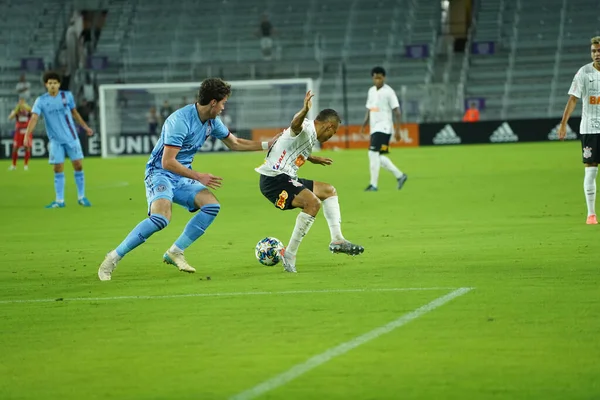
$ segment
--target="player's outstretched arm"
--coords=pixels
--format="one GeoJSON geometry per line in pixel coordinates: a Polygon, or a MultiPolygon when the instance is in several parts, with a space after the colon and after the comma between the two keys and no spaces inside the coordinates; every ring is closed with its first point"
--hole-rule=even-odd
{"type": "Polygon", "coordinates": [[[569,99],[565,107],[565,108],[558,132],[558,136],[561,140],[565,138],[567,125],[569,119],[576,106],[579,99],[576,96],[570,95],[569,99]]]}
{"type": "Polygon", "coordinates": [[[360,131],[361,135],[368,124],[370,119],[370,111],[371,110],[367,109],[365,118],[361,127],[360,131]]]}
{"type": "Polygon", "coordinates": [[[298,135],[302,130],[302,125],[306,116],[312,105],[312,97],[315,97],[309,89],[305,96],[303,108],[299,112],[295,114],[290,126],[291,130],[291,136],[293,137],[298,135]]]}
{"type": "Polygon", "coordinates": [[[273,144],[280,135],[280,134],[277,135],[268,142],[261,142],[249,140],[244,139],[236,137],[234,134],[230,133],[226,138],[222,139],[223,143],[230,149],[234,151],[251,151],[268,150],[273,144]]]}
{"type": "Polygon", "coordinates": [[[214,189],[220,188],[221,184],[222,178],[210,174],[202,173],[187,168],[178,161],[176,157],[180,150],[179,147],[165,145],[161,162],[162,168],[181,176],[196,180],[200,182],[207,187],[214,189]]]}
{"type": "Polygon", "coordinates": [[[317,164],[325,166],[331,165],[333,162],[333,160],[329,158],[314,156],[309,156],[306,160],[314,164],[317,164]]]}

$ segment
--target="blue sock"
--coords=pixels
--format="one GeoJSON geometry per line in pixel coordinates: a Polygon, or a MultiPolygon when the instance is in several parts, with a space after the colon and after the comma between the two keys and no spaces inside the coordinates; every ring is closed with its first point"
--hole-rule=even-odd
{"type": "Polygon", "coordinates": [[[180,237],[175,242],[175,246],[182,250],[184,250],[190,246],[193,242],[203,235],[205,231],[215,219],[220,209],[220,204],[209,204],[201,207],[200,212],[189,221],[180,237]]]}
{"type": "Polygon", "coordinates": [[[117,254],[122,257],[143,243],[153,234],[158,231],[163,229],[168,225],[169,221],[167,218],[159,214],[151,214],[150,217],[142,221],[134,228],[120,245],[116,249],[117,254]]]}
{"type": "Polygon", "coordinates": [[[65,180],[64,173],[62,172],[56,172],[55,174],[54,183],[56,196],[55,200],[58,202],[64,202],[64,196],[65,180]]]}
{"type": "Polygon", "coordinates": [[[77,186],[78,199],[81,199],[85,197],[85,181],[84,172],[82,171],[75,171],[74,175],[75,177],[76,186],[77,186]]]}

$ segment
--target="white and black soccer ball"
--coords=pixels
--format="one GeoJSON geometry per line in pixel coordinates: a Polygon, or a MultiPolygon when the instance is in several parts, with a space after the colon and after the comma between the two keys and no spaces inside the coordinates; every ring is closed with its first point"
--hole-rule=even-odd
{"type": "Polygon", "coordinates": [[[276,238],[272,237],[266,237],[258,242],[255,248],[255,255],[258,261],[262,264],[266,266],[273,266],[279,263],[281,259],[281,252],[284,247],[282,242],[276,238]]]}

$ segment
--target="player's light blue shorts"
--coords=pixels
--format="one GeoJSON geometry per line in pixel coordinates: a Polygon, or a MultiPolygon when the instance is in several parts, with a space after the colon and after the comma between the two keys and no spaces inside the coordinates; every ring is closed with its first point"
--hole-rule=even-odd
{"type": "Polygon", "coordinates": [[[168,173],[155,170],[145,176],[145,180],[146,194],[149,213],[152,202],[159,199],[167,199],[175,203],[187,208],[189,212],[194,212],[198,210],[194,202],[197,193],[207,188],[202,184],[195,180],[183,177],[176,177],[168,173]]]}
{"type": "Polygon", "coordinates": [[[49,142],[49,164],[61,164],[65,162],[65,155],[67,155],[71,161],[82,160],[84,157],[80,141],[78,140],[70,144],[63,144],[52,141],[49,142]]]}

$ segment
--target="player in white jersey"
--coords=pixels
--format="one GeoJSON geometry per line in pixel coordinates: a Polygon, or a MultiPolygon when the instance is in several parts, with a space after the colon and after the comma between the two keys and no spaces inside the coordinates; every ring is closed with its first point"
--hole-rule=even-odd
{"type": "Polygon", "coordinates": [[[595,210],[596,190],[596,178],[600,161],[600,35],[591,39],[591,55],[593,62],[580,68],[573,80],[569,93],[570,97],[565,108],[558,135],[561,140],[565,138],[567,130],[567,123],[579,99],[583,99],[582,114],[580,128],[583,162],[585,166],[584,189],[588,212],[586,224],[598,224],[595,210]]]}
{"type": "Polygon", "coordinates": [[[319,113],[314,121],[305,118],[311,107],[313,94],[308,90],[304,100],[304,106],[294,117],[289,128],[285,129],[269,150],[263,164],[255,169],[260,175],[260,191],[277,208],[284,210],[296,208],[302,209],[297,218],[291,238],[282,255],[284,269],[289,272],[296,272],[295,264],[297,251],[302,240],[311,227],[321,206],[330,230],[331,238],[329,250],[335,253],[343,253],[351,255],[361,254],[365,249],[346,240],[341,231],[341,217],[337,192],[333,186],[327,183],[298,178],[298,170],[306,161],[322,165],[331,165],[331,159],[311,155],[313,147],[317,142],[323,143],[330,139],[336,132],[341,121],[337,112],[331,109],[324,109],[319,113]]]}
{"type": "Polygon", "coordinates": [[[369,90],[366,104],[367,112],[360,132],[361,134],[368,123],[370,126],[370,144],[368,153],[370,166],[370,184],[364,191],[378,191],[378,185],[379,171],[381,167],[391,172],[397,180],[397,185],[398,189],[402,188],[407,179],[407,175],[400,171],[385,154],[389,153],[389,145],[391,137],[395,131],[395,140],[408,140],[408,138],[402,138],[400,134],[400,122],[401,116],[398,99],[393,89],[388,85],[384,83],[386,74],[385,69],[381,67],[374,67],[371,72],[374,85],[369,90]],[[396,124],[394,124],[392,113],[396,120],[396,124]]]}

